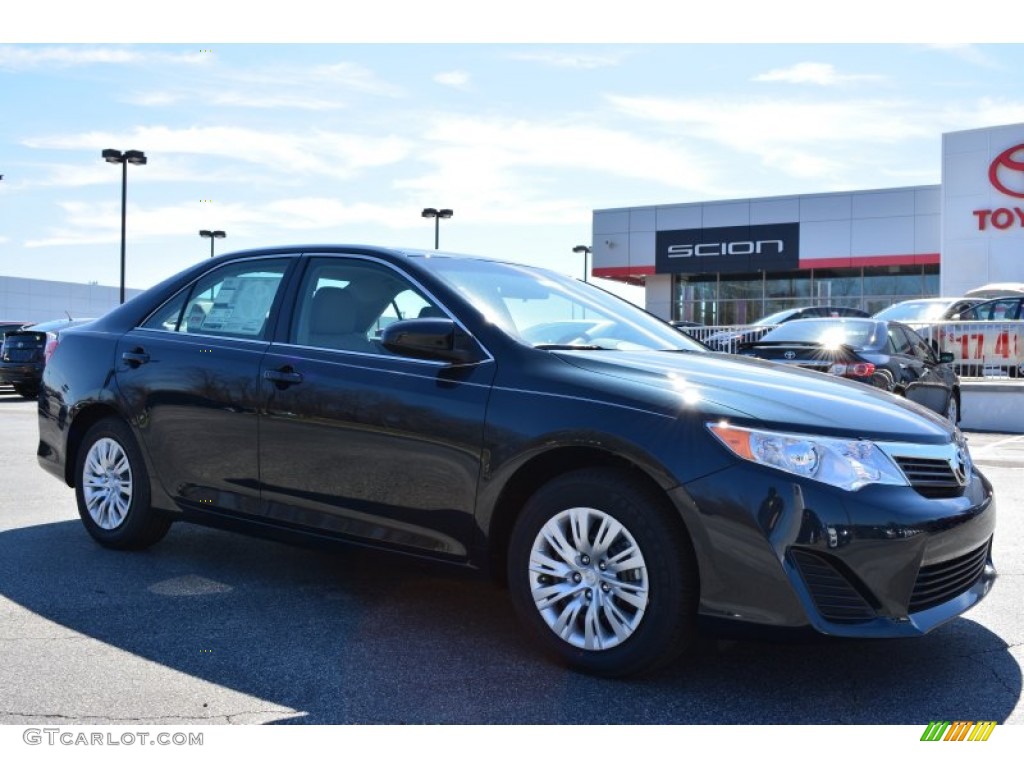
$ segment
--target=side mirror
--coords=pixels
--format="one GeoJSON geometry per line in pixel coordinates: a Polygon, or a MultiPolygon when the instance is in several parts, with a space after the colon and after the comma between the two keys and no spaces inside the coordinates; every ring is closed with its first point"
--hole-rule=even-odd
{"type": "Polygon", "coordinates": [[[446,361],[455,364],[465,364],[477,362],[484,358],[474,339],[449,318],[424,318],[397,321],[384,328],[381,337],[381,342],[384,347],[395,354],[415,358],[446,361]]]}
{"type": "Polygon", "coordinates": [[[954,353],[950,352],[942,352],[938,355],[940,364],[946,364],[954,362],[955,358],[954,353]]]}

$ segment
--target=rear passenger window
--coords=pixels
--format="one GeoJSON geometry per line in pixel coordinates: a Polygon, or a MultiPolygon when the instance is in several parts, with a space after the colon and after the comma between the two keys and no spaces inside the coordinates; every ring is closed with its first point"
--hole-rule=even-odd
{"type": "Polygon", "coordinates": [[[228,264],[204,276],[167,302],[144,322],[142,327],[173,332],[258,339],[265,338],[267,321],[287,266],[287,260],[268,259],[228,264]]]}

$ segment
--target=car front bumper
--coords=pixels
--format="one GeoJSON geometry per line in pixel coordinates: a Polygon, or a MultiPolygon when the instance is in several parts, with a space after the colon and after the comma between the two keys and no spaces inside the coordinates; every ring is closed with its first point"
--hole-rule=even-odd
{"type": "Polygon", "coordinates": [[[965,486],[951,498],[927,498],[912,487],[874,485],[852,493],[746,463],[696,481],[677,491],[677,501],[688,513],[701,571],[701,614],[706,618],[785,628],[810,627],[823,634],[852,637],[894,637],[920,635],[968,610],[987,594],[997,576],[990,557],[997,510],[990,483],[973,468],[965,486]]]}

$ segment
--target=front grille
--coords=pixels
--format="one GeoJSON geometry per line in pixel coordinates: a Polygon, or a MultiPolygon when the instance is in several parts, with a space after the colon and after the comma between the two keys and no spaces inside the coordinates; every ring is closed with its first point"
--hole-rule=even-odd
{"type": "Polygon", "coordinates": [[[791,556],[805,582],[818,610],[825,619],[832,622],[849,624],[867,622],[875,617],[875,612],[856,588],[826,558],[805,550],[792,549],[791,556]]]}
{"type": "Polygon", "coordinates": [[[958,478],[949,461],[942,459],[911,457],[896,457],[896,461],[910,482],[914,489],[927,498],[952,498],[962,494],[964,486],[958,478]]]}
{"type": "Polygon", "coordinates": [[[988,558],[991,539],[985,544],[971,552],[956,558],[922,567],[919,571],[911,597],[908,610],[912,613],[928,609],[952,599],[974,585],[983,574],[988,558]]]}

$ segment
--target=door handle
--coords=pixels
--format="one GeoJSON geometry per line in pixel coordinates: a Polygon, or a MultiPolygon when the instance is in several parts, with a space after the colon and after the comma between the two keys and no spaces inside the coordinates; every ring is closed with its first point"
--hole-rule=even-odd
{"type": "Polygon", "coordinates": [[[131,367],[136,368],[150,361],[150,356],[140,346],[130,351],[124,352],[121,359],[131,367]]]}
{"type": "Polygon", "coordinates": [[[273,382],[280,388],[283,388],[293,384],[297,384],[302,382],[303,378],[302,374],[293,370],[289,365],[283,368],[274,370],[272,369],[265,370],[263,375],[266,380],[273,382]]]}

